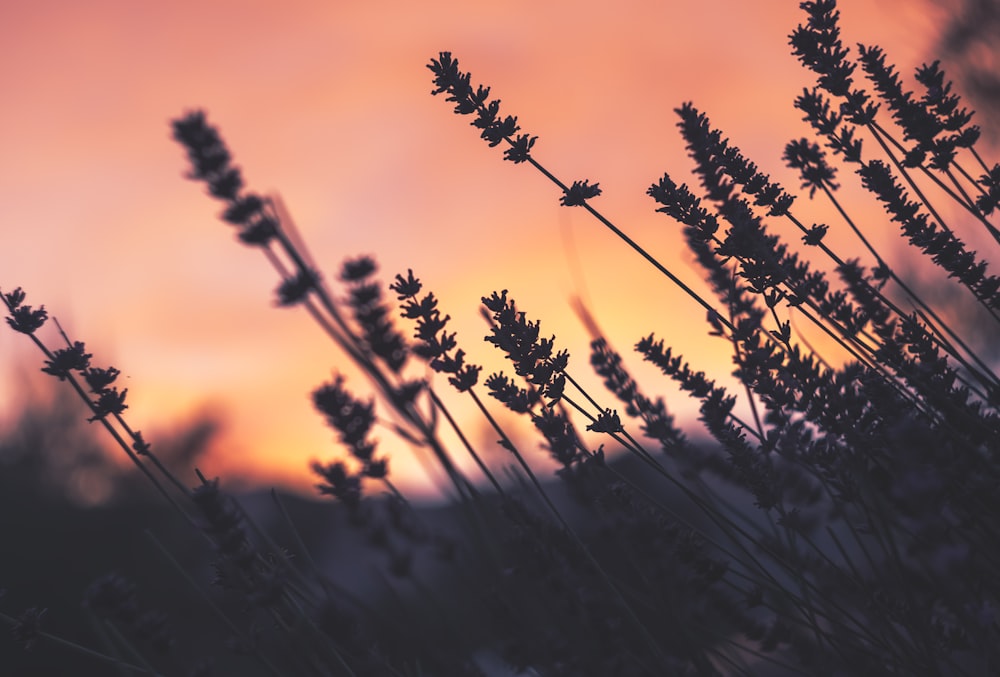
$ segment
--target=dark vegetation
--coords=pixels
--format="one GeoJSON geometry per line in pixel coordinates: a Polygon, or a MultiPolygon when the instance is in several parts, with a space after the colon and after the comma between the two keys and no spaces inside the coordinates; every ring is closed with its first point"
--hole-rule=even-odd
{"type": "MultiPolygon", "coordinates": [[[[81,415],[105,428],[170,510],[136,501],[134,510],[81,513],[55,503],[31,526],[53,536],[48,558],[99,548],[103,570],[67,566],[66,586],[87,586],[81,616],[93,631],[85,638],[59,609],[44,610],[14,588],[27,567],[2,569],[10,587],[1,618],[28,652],[3,661],[43,667],[51,654],[76,650],[94,674],[579,675],[989,675],[999,670],[1000,389],[995,349],[1000,310],[1000,279],[989,262],[999,243],[1000,167],[981,156],[980,128],[936,61],[917,69],[912,92],[878,46],[844,47],[834,1],[803,2],[804,21],[791,35],[792,52],[817,79],[795,102],[813,135],[788,142],[783,159],[801,176],[798,196],[769,179],[691,103],[675,111],[697,178],[693,188],[665,174],[647,188],[658,212],[681,229],[715,296],[702,297],[595,207],[599,183],[561,178],[531,155],[537,141],[446,51],[430,61],[434,91],[512,164],[529,165],[557,186],[562,206],[588,212],[663,275],[664,284],[679,285],[707,318],[708,333],[732,346],[734,388],[715,382],[670,349],[670,337],[638,337],[634,349],[666,376],[663,383],[636,384],[611,345],[595,334],[588,361],[607,385],[607,393],[586,392],[575,376],[584,368],[502,289],[482,297],[488,342],[509,360],[508,372],[484,374],[448,327],[449,315],[410,269],[384,286],[370,257],[350,258],[328,286],[269,199],[250,191],[218,132],[199,110],[173,120],[173,135],[188,153],[192,178],[205,184],[244,244],[261,250],[281,276],[277,301],[304,309],[368,378],[370,390],[337,376],[312,392],[314,407],[335,431],[347,455],[311,468],[330,504],[321,510],[279,495],[235,499],[218,479],[202,477],[194,489],[179,481],[166,456],[128,425],[116,369],[95,367],[84,345],[61,333],[58,349],[40,339],[49,316],[17,289],[3,293],[9,324],[45,353],[45,371],[79,394],[89,410],[81,415]],[[415,509],[393,485],[390,459],[374,433],[385,420],[400,438],[432,455],[449,477],[452,504],[436,510],[415,509]],[[453,397],[470,398],[508,454],[508,466],[488,462],[447,409],[453,397]],[[864,236],[873,227],[891,228],[938,273],[935,283],[918,282],[864,236]],[[646,394],[669,380],[697,402],[710,445],[677,428],[662,396],[646,394]],[[886,210],[883,224],[856,224],[837,190],[848,181],[858,181],[886,210]],[[536,442],[497,423],[498,406],[523,416],[558,467],[555,481],[535,474],[536,442]],[[798,209],[807,198],[830,205],[828,223],[799,221],[798,209]],[[802,341],[791,313],[828,337],[821,352],[802,341]],[[857,243],[844,253],[826,242],[830,228],[853,230],[857,243]],[[486,481],[474,484],[454,462],[468,453],[486,481]],[[784,241],[771,232],[780,221],[799,230],[798,240],[784,241]],[[146,528],[154,534],[141,557],[133,543],[146,528]],[[441,441],[450,426],[463,442],[457,448],[441,441]],[[421,377],[425,365],[442,376],[433,384],[421,377]]],[[[4,496],[24,501],[15,483],[3,483],[4,496]]]]}

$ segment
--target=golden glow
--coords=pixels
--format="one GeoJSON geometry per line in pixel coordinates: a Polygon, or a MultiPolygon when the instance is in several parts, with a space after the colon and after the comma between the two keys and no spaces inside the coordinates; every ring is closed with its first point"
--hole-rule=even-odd
{"type": "MultiPolygon", "coordinates": [[[[140,429],[162,428],[210,404],[225,409],[225,433],[203,466],[207,475],[236,474],[308,488],[308,460],[328,460],[342,453],[310,405],[308,393],[346,363],[301,311],[272,307],[277,278],[259,253],[239,246],[200,186],[184,180],[184,153],[169,138],[168,119],[202,106],[221,130],[253,190],[280,191],[327,279],[333,279],[343,257],[376,254],[384,281],[411,267],[439,297],[472,360],[501,367],[483,342],[478,297],[504,288],[573,354],[575,372],[587,374],[586,336],[568,305],[570,295],[582,295],[613,343],[625,354],[637,339],[654,331],[715,376],[730,371],[728,345],[705,337],[704,314],[582,211],[558,208],[558,191],[529,167],[507,164],[439,97],[432,97],[427,60],[448,49],[516,115],[526,131],[539,136],[534,155],[562,178],[598,180],[606,193],[593,203],[690,282],[700,278],[682,252],[677,226],[658,213],[644,191],[666,171],[686,182],[690,172],[671,109],[692,100],[750,157],[790,188],[798,184],[779,164],[784,142],[808,131],[790,104],[809,79],[788,52],[787,35],[801,19],[794,1],[478,3],[195,2],[139,3],[116,0],[82,3],[51,1],[8,4],[0,30],[0,149],[0,215],[4,236],[0,257],[0,287],[24,286],[31,304],[45,304],[75,339],[85,340],[98,365],[115,364],[129,377],[130,423],[140,429]]],[[[842,1],[846,43],[879,41],[906,72],[925,56],[932,25],[921,3],[842,1]]],[[[427,488],[418,464],[387,431],[379,434],[395,480],[405,489],[427,488]]],[[[40,366],[41,358],[22,337],[0,331],[3,361],[40,366]]],[[[669,407],[689,420],[696,413],[692,404],[674,393],[669,407]]],[[[655,392],[663,378],[637,368],[655,392]]],[[[0,391],[0,405],[9,406],[17,393],[0,391]]],[[[354,375],[348,384],[364,394],[364,381],[354,375]]]]}

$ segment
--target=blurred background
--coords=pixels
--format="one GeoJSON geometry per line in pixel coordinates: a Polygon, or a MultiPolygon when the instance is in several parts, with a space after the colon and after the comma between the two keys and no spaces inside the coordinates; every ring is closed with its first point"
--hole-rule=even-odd
{"type": "MultiPolygon", "coordinates": [[[[187,181],[185,153],[170,139],[169,120],[199,107],[221,131],[253,191],[280,194],[327,280],[334,280],[342,259],[365,253],[377,257],[384,282],[410,267],[439,298],[470,358],[491,370],[502,366],[482,337],[479,297],[503,288],[574,356],[575,373],[588,378],[587,337],[569,301],[581,297],[615,346],[626,353],[638,338],[656,331],[696,366],[723,378],[731,368],[727,343],[705,340],[704,313],[581,211],[559,207],[557,189],[526,165],[506,163],[432,89],[428,60],[449,49],[538,140],[533,155],[562,179],[598,181],[605,193],[593,203],[694,287],[704,289],[673,222],[657,213],[645,190],[665,172],[689,182],[690,169],[672,108],[692,100],[746,155],[792,190],[798,183],[779,162],[785,142],[809,132],[791,102],[812,80],[789,53],[787,36],[802,19],[796,2],[712,0],[663,2],[359,3],[234,1],[149,3],[103,0],[87,3],[45,0],[5,5],[0,23],[0,225],[0,289],[25,288],[30,305],[43,304],[74,340],[84,340],[97,366],[115,365],[129,390],[127,420],[154,443],[193,434],[204,474],[244,483],[312,491],[308,462],[340,455],[332,434],[309,404],[309,392],[340,370],[360,396],[367,386],[301,310],[275,308],[276,275],[259,252],[241,247],[200,184],[187,181]]],[[[915,66],[939,56],[976,108],[997,92],[997,3],[973,0],[842,0],[844,43],[879,43],[908,78],[915,66]]],[[[51,410],[54,383],[38,372],[43,358],[25,337],[0,330],[0,424],[10,434],[30,412],[51,410]]],[[[412,495],[434,497],[435,488],[419,464],[386,433],[383,440],[395,481],[412,495]]],[[[68,473],[52,471],[84,503],[98,503],[113,493],[105,472],[68,473]]],[[[695,426],[696,404],[676,394],[667,402],[686,427],[695,426]]],[[[628,364],[654,388],[665,383],[634,359],[628,364]]],[[[855,204],[859,213],[881,213],[864,197],[855,204]]],[[[43,338],[58,345],[52,325],[43,338]]],[[[874,236],[888,243],[891,228],[874,236]]]]}
{"type": "MultiPolygon", "coordinates": [[[[169,3],[37,1],[0,8],[0,289],[25,288],[29,305],[44,305],[74,340],[84,340],[96,366],[116,366],[128,391],[127,419],[193,487],[193,466],[241,491],[252,513],[269,502],[260,490],[274,485],[314,497],[308,463],[343,455],[308,396],[335,371],[348,374],[348,386],[363,397],[368,386],[300,309],[275,308],[277,276],[260,253],[240,246],[199,184],[187,181],[185,153],[170,139],[169,120],[200,107],[220,129],[253,191],[280,195],[328,281],[333,281],[344,257],[375,255],[384,282],[410,267],[438,297],[470,359],[490,371],[504,367],[483,337],[479,298],[503,288],[572,355],[571,371],[602,393],[587,364],[588,337],[570,303],[579,297],[650,393],[662,390],[682,426],[697,435],[696,406],[627,353],[634,342],[653,331],[711,377],[724,378],[732,367],[727,343],[707,339],[703,312],[581,211],[558,207],[558,190],[529,167],[504,162],[440,97],[432,97],[428,60],[449,49],[538,140],[532,155],[564,181],[590,179],[605,191],[592,203],[696,289],[705,290],[674,223],[657,213],[645,190],[666,171],[679,181],[692,180],[672,108],[692,100],[747,156],[791,190],[799,183],[779,162],[785,143],[809,133],[791,103],[811,79],[790,54],[787,36],[802,19],[796,2],[716,0],[593,2],[285,2],[177,0],[169,3]]],[[[0,332],[0,471],[1,607],[12,614],[32,604],[53,609],[49,629],[75,637],[81,590],[113,564],[140,582],[160,607],[183,614],[192,601],[158,579],[163,566],[143,534],[152,529],[185,566],[206,568],[206,553],[191,547],[189,531],[157,503],[67,387],[39,371],[44,359],[27,338],[1,327],[0,332]]],[[[1000,4],[994,0],[840,0],[845,44],[880,44],[907,78],[920,63],[940,58],[986,129],[1000,129],[1000,4]]],[[[437,499],[434,479],[388,431],[381,436],[393,479],[410,498],[437,499]]],[[[65,656],[14,656],[6,636],[0,654],[11,674],[66,674],[65,656]]],[[[331,506],[294,506],[331,551],[346,552],[331,530],[331,506]]],[[[451,403],[471,438],[489,451],[493,437],[460,399],[451,403]]],[[[841,174],[855,216],[883,225],[880,210],[841,174]]],[[[913,265],[887,226],[868,231],[902,270],[913,265]]],[[[832,231],[829,240],[856,252],[848,236],[832,231]]],[[[59,338],[51,323],[41,335],[54,348],[59,338]]]]}

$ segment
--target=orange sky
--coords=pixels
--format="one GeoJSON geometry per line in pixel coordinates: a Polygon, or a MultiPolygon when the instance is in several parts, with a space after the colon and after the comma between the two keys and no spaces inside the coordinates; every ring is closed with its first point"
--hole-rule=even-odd
{"type": "MultiPolygon", "coordinates": [[[[252,474],[267,483],[311,484],[306,463],[342,454],[307,396],[345,362],[301,311],[273,308],[276,275],[259,253],[239,246],[201,186],[184,180],[185,155],[169,138],[168,119],[194,107],[205,108],[222,132],[253,190],[279,191],[328,280],[346,255],[376,254],[385,280],[411,266],[440,297],[473,361],[495,365],[478,312],[478,297],[503,287],[574,355],[576,372],[586,374],[586,339],[566,302],[574,290],[583,292],[613,343],[624,351],[651,330],[668,339],[691,360],[719,377],[729,370],[727,346],[706,339],[702,313],[581,212],[559,208],[556,189],[527,166],[504,163],[431,89],[427,60],[447,48],[518,117],[525,131],[540,136],[533,156],[566,180],[598,180],[606,193],[593,203],[689,280],[699,277],[679,252],[678,229],[655,209],[644,190],[666,170],[686,182],[689,168],[671,109],[691,99],[753,160],[794,189],[779,160],[785,142],[808,131],[790,103],[809,79],[788,52],[787,35],[802,18],[790,0],[677,0],[670,2],[283,2],[181,0],[168,3],[42,1],[6,4],[0,15],[0,225],[0,288],[25,287],[30,304],[45,304],[75,339],[84,340],[100,365],[113,364],[129,377],[129,421],[139,429],[168,429],[207,406],[225,414],[226,433],[204,465],[205,474],[252,474]],[[573,279],[568,251],[577,257],[584,278],[573,279]]],[[[881,43],[906,72],[927,57],[933,25],[923,2],[842,0],[844,40],[881,43]]],[[[18,367],[38,368],[42,358],[23,337],[0,331],[0,407],[16,409],[11,375],[18,367]]],[[[426,483],[402,446],[380,433],[397,483],[415,490],[426,483]]],[[[693,419],[693,404],[673,394],[670,407],[693,419]]]]}

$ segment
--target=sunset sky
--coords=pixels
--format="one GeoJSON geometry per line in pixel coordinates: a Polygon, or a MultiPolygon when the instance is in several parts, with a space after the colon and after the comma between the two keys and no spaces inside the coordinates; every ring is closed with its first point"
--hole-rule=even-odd
{"type": "MultiPolygon", "coordinates": [[[[505,162],[432,89],[428,60],[450,49],[537,141],[533,155],[563,180],[590,179],[605,190],[594,204],[690,282],[700,276],[682,252],[678,226],[659,214],[645,190],[666,171],[688,182],[690,165],[675,127],[674,106],[692,100],[745,154],[791,189],[798,184],[779,163],[784,143],[809,131],[790,103],[811,79],[790,54],[786,37],[804,17],[791,0],[676,0],[668,2],[286,2],[177,0],[168,2],[42,0],[7,4],[0,12],[0,224],[0,289],[25,288],[30,305],[44,304],[75,340],[85,340],[96,364],[121,368],[129,394],[128,420],[135,429],[165,432],[206,411],[223,418],[223,434],[202,466],[207,475],[238,475],[305,488],[312,483],[306,464],[343,454],[309,402],[309,392],[342,369],[359,395],[368,388],[301,310],[275,308],[276,275],[260,253],[240,246],[201,185],[187,181],[184,151],[169,138],[169,119],[201,107],[223,134],[251,189],[280,194],[328,281],[346,256],[376,255],[383,281],[411,267],[438,296],[471,360],[498,368],[478,312],[479,297],[503,288],[574,356],[570,368],[587,375],[586,336],[567,301],[574,293],[583,296],[612,342],[623,351],[653,331],[714,376],[730,371],[728,344],[707,338],[703,313],[582,211],[558,207],[558,190],[530,167],[505,162]]],[[[841,0],[845,43],[880,43],[907,74],[929,55],[935,38],[933,6],[906,0],[841,0]]],[[[0,413],[8,419],[18,411],[18,373],[37,372],[43,359],[29,341],[5,329],[0,332],[0,413]]],[[[404,445],[380,432],[397,483],[416,492],[428,484],[404,445]]],[[[694,403],[671,393],[669,407],[696,430],[694,403]]],[[[674,390],[630,357],[651,392],[674,390]]],[[[474,438],[492,441],[476,419],[467,418],[474,438]]],[[[461,416],[473,416],[466,403],[455,402],[461,416]]],[[[55,346],[53,326],[42,336],[55,346]]]]}

